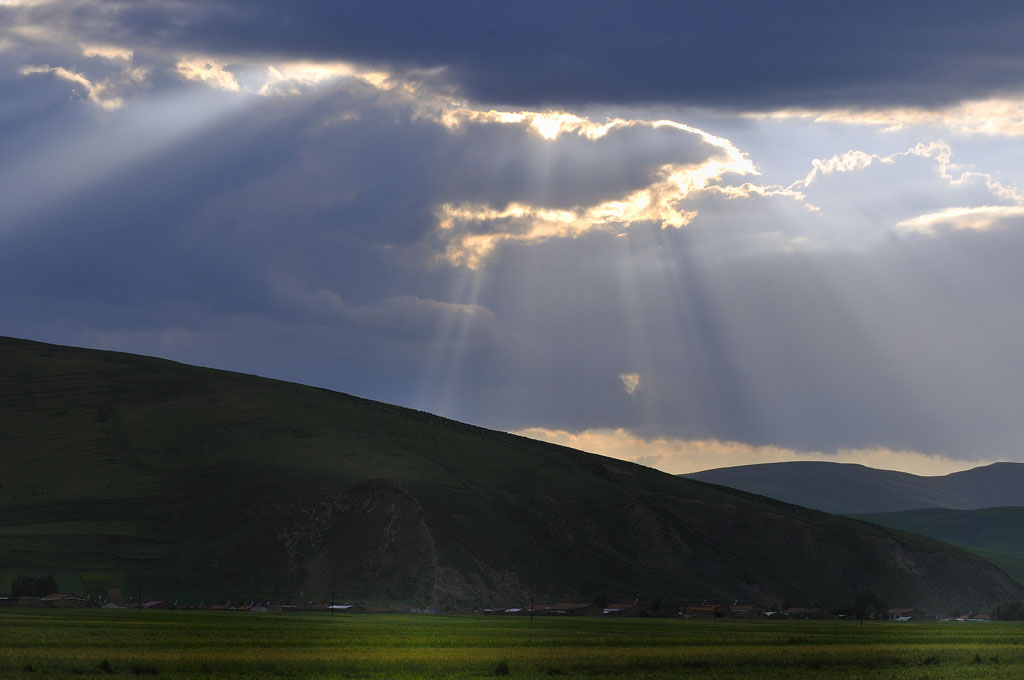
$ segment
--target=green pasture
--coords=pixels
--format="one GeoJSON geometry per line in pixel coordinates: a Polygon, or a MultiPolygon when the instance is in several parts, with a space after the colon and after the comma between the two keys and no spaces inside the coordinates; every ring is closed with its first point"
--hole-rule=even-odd
{"type": "Polygon", "coordinates": [[[512,678],[890,678],[922,680],[944,678],[1024,678],[1024,625],[1007,623],[973,624],[937,623],[767,622],[589,619],[519,618],[358,615],[281,615],[226,612],[53,611],[8,609],[0,611],[0,678],[149,677],[176,678],[478,678],[506,676],[512,678]]]}

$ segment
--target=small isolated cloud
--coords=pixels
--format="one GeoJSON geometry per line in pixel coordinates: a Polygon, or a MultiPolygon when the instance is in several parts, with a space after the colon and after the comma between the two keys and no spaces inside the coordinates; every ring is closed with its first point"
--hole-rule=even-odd
{"type": "Polygon", "coordinates": [[[83,44],[81,47],[83,56],[90,58],[97,57],[112,60],[117,60],[132,61],[134,54],[133,50],[112,45],[90,44],[83,44]]]}
{"type": "Polygon", "coordinates": [[[757,446],[735,441],[725,441],[713,438],[692,440],[671,438],[645,439],[626,429],[592,429],[579,432],[541,428],[525,428],[512,433],[648,466],[673,474],[686,474],[714,468],[753,464],[811,460],[860,464],[875,468],[901,471],[922,475],[941,475],[987,464],[993,461],[963,460],[915,451],[895,450],[883,447],[841,448],[831,453],[816,451],[799,451],[777,446],[757,446]]]}
{"type": "Polygon", "coordinates": [[[619,377],[627,394],[632,395],[640,388],[640,375],[637,373],[621,373],[619,377]]]}
{"type": "Polygon", "coordinates": [[[201,56],[193,56],[180,59],[176,65],[177,73],[187,80],[201,82],[213,87],[235,92],[240,91],[240,87],[234,75],[226,69],[224,63],[211,57],[201,56]]]}

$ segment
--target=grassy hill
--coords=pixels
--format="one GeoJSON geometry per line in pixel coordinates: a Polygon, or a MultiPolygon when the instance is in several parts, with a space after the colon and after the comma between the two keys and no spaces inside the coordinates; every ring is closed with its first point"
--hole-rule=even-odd
{"type": "Polygon", "coordinates": [[[974,510],[925,509],[897,512],[856,515],[859,519],[936,538],[971,550],[995,563],[1020,582],[1024,582],[1024,507],[999,507],[974,510]]]}
{"type": "Polygon", "coordinates": [[[685,476],[689,478],[722,485],[828,512],[844,514],[890,512],[930,507],[958,509],[975,509],[1003,506],[1024,506],[1024,463],[998,463],[942,476],[926,477],[902,472],[875,469],[856,464],[801,461],[752,465],[713,469],[685,476]]]}
{"type": "Polygon", "coordinates": [[[109,585],[180,599],[327,597],[443,604],[519,602],[592,597],[649,597],[666,591],[684,599],[737,598],[773,603],[787,600],[842,605],[862,586],[909,606],[983,608],[1000,599],[1024,597],[1024,589],[987,561],[937,541],[677,477],[647,468],[321,389],[139,356],[0,338],[0,588],[26,569],[54,573],[64,590],[104,593],[109,585]]]}

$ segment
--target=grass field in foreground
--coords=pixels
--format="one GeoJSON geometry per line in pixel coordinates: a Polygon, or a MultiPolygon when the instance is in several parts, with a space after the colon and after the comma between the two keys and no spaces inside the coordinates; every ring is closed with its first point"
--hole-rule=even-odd
{"type": "Polygon", "coordinates": [[[188,612],[2,610],[0,614],[0,678],[50,678],[136,676],[168,678],[480,678],[506,674],[510,677],[707,678],[1015,678],[1024,677],[1024,625],[1007,623],[975,624],[932,624],[828,622],[770,622],[570,619],[463,617],[356,615],[342,616],[188,612]]]}

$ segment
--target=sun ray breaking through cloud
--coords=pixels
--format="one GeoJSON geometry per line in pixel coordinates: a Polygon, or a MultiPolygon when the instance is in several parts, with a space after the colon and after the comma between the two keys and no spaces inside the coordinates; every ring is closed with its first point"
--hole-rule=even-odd
{"type": "MultiPolygon", "coordinates": [[[[522,202],[511,203],[501,208],[479,203],[443,204],[437,210],[439,234],[446,243],[443,258],[453,265],[476,269],[501,242],[542,243],[553,238],[576,238],[593,230],[609,231],[621,235],[636,223],[654,223],[664,229],[685,227],[698,215],[696,211],[686,209],[683,204],[690,195],[707,189],[727,175],[757,175],[758,171],[750,159],[728,140],[678,122],[665,120],[646,121],[618,119],[602,124],[559,112],[477,112],[479,116],[469,118],[464,109],[459,109],[462,113],[452,125],[470,119],[502,124],[526,125],[544,138],[554,141],[562,134],[576,134],[592,140],[599,139],[617,127],[667,128],[697,136],[715,150],[715,154],[703,162],[695,164],[665,164],[654,170],[650,185],[631,193],[592,205],[566,209],[554,209],[522,202]]],[[[752,184],[732,188],[734,195],[759,191],[752,184]]]]}

